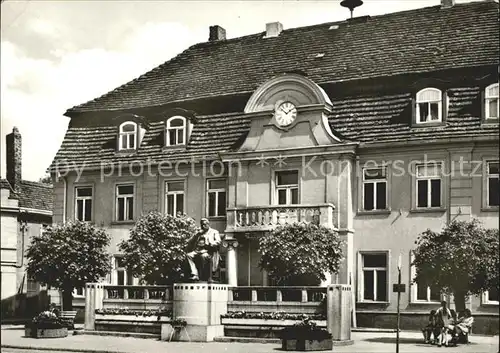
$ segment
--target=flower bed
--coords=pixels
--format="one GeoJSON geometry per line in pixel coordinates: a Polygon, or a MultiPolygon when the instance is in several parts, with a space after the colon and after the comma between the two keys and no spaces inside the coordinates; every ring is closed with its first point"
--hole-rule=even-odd
{"type": "Polygon", "coordinates": [[[140,317],[163,317],[161,316],[172,317],[172,310],[133,310],[126,308],[108,308],[106,309],[96,309],[95,312],[96,315],[115,315],[131,317],[131,316],[140,317]]]}
{"type": "Polygon", "coordinates": [[[159,334],[161,331],[161,324],[168,323],[171,321],[172,314],[172,310],[166,310],[162,309],[158,310],[133,310],[126,308],[111,308],[107,309],[95,309],[96,316],[95,319],[96,330],[101,331],[114,331],[129,332],[146,333],[159,334]]]}
{"type": "Polygon", "coordinates": [[[308,319],[317,321],[322,320],[326,320],[326,314],[299,314],[284,312],[252,312],[238,311],[236,312],[228,312],[227,314],[221,315],[221,318],[228,319],[250,319],[273,320],[295,320],[293,321],[308,319]]]}
{"type": "Polygon", "coordinates": [[[41,313],[34,317],[30,323],[25,326],[25,336],[33,338],[55,338],[66,337],[68,334],[67,328],[61,319],[56,313],[54,309],[50,311],[45,311],[41,313]]]}
{"type": "Polygon", "coordinates": [[[301,322],[289,327],[287,327],[280,332],[280,337],[282,341],[282,349],[288,351],[292,350],[295,351],[308,351],[331,350],[333,347],[332,336],[327,330],[317,327],[316,323],[306,318],[301,321],[301,322]]]}

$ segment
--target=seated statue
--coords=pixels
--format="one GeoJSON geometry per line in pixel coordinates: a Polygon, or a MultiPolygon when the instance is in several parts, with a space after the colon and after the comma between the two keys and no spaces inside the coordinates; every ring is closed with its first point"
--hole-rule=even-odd
{"type": "Polygon", "coordinates": [[[187,254],[186,253],[190,274],[190,280],[195,281],[202,281],[213,282],[213,273],[217,271],[220,259],[219,248],[221,241],[220,235],[217,230],[211,228],[209,222],[205,217],[199,222],[202,230],[189,239],[186,250],[187,254]]]}

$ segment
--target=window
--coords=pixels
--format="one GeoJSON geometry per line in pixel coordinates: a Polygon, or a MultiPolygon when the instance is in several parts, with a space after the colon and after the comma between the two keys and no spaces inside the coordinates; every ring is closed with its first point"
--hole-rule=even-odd
{"type": "Polygon", "coordinates": [[[111,284],[120,285],[133,285],[133,276],[129,273],[127,271],[125,267],[123,257],[115,254],[114,259],[114,273],[115,271],[114,282],[116,282],[111,284]]]}
{"type": "Polygon", "coordinates": [[[222,179],[207,180],[207,199],[208,217],[226,216],[226,180],[222,179]]]}
{"type": "Polygon", "coordinates": [[[416,183],[417,204],[417,208],[430,208],[441,207],[441,166],[437,164],[418,166],[416,175],[417,179],[416,183]]]}
{"type": "MultiPolygon", "coordinates": [[[[413,280],[416,275],[416,267],[412,264],[410,269],[411,273],[411,301],[421,303],[419,302],[426,303],[438,303],[442,300],[440,290],[439,288],[433,285],[429,286],[424,283],[414,283],[413,280]]],[[[414,257],[412,252],[410,253],[411,259],[411,263],[413,263],[414,257]]]]}
{"type": "Polygon", "coordinates": [[[363,210],[369,211],[376,210],[383,210],[387,209],[387,183],[386,168],[376,168],[372,169],[363,169],[363,210]]]}
{"type": "Polygon", "coordinates": [[[361,296],[361,301],[365,301],[386,302],[388,299],[388,280],[387,257],[387,253],[361,253],[361,268],[362,266],[360,284],[361,288],[360,292],[361,296]]]}
{"type": "Polygon", "coordinates": [[[175,216],[180,213],[180,214],[184,214],[184,181],[167,181],[165,184],[165,194],[166,192],[165,201],[166,199],[165,209],[166,213],[170,215],[175,216]]]}
{"type": "Polygon", "coordinates": [[[166,123],[166,145],[169,146],[184,145],[186,142],[186,119],[180,116],[176,116],[168,119],[166,123]]]}
{"type": "Polygon", "coordinates": [[[119,128],[119,150],[136,149],[137,133],[137,124],[133,122],[126,122],[121,124],[119,128]]]}
{"type": "Polygon", "coordinates": [[[440,90],[433,88],[427,88],[418,92],[416,96],[416,119],[417,123],[442,122],[442,93],[440,90]]]}
{"type": "Polygon", "coordinates": [[[485,119],[499,119],[499,85],[500,84],[496,83],[489,86],[485,89],[485,119]]]}
{"type": "Polygon", "coordinates": [[[279,205],[299,204],[298,189],[298,171],[280,171],[276,173],[276,197],[279,205]]]}
{"type": "Polygon", "coordinates": [[[83,287],[79,287],[81,288],[75,288],[73,291],[73,296],[76,297],[81,297],[85,296],[85,291],[83,287]]]}
{"type": "Polygon", "coordinates": [[[500,202],[499,201],[499,162],[487,162],[487,178],[486,183],[487,194],[486,192],[487,198],[487,206],[492,207],[499,206],[500,202]]]}
{"type": "Polygon", "coordinates": [[[134,185],[117,185],[116,192],[116,221],[124,221],[133,220],[134,216],[134,185]]]}
{"type": "Polygon", "coordinates": [[[92,187],[77,187],[75,190],[75,218],[80,221],[92,221],[92,202],[93,192],[92,187]]]}
{"type": "Polygon", "coordinates": [[[498,305],[499,303],[499,293],[498,288],[484,292],[483,295],[483,302],[486,304],[494,304],[498,305]]]}

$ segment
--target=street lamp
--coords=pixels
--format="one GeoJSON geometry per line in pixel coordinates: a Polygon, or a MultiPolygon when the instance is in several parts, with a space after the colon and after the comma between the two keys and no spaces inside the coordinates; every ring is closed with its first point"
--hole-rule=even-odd
{"type": "Polygon", "coordinates": [[[396,353],[399,353],[399,341],[400,321],[400,307],[401,287],[401,270],[402,266],[401,259],[401,254],[399,254],[398,261],[397,270],[398,268],[398,281],[397,302],[397,327],[396,348],[396,353]]]}

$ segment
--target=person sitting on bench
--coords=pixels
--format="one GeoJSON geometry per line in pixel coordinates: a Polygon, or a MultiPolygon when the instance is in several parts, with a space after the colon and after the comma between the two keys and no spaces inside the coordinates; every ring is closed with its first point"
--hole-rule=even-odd
{"type": "Polygon", "coordinates": [[[425,343],[429,343],[436,342],[440,333],[440,330],[437,324],[436,311],[437,310],[431,310],[428,318],[428,322],[427,326],[422,329],[422,330],[424,337],[424,341],[425,343]],[[432,341],[431,339],[432,336],[432,341]]]}
{"type": "Polygon", "coordinates": [[[459,318],[455,326],[454,327],[454,335],[457,339],[457,340],[461,337],[467,337],[471,329],[474,322],[474,318],[472,316],[470,309],[465,309],[464,314],[464,315],[459,318]]]}

